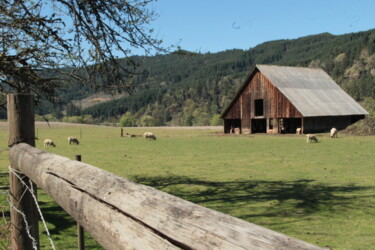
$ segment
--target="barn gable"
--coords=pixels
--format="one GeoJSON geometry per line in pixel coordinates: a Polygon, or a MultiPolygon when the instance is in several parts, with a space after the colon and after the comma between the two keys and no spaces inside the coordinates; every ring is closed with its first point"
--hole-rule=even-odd
{"type": "Polygon", "coordinates": [[[239,128],[242,133],[266,132],[271,133],[294,132],[297,127],[301,127],[305,131],[314,131],[327,130],[333,126],[342,128],[359,119],[363,118],[368,113],[335,83],[323,70],[319,69],[262,65],[256,65],[240,89],[231,103],[227,108],[222,115],[224,122],[224,132],[229,133],[233,131],[233,128],[239,128]]]}

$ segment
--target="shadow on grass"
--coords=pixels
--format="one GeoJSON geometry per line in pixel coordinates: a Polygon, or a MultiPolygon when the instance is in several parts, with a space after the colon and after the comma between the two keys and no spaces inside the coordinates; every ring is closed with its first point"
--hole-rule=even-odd
{"type": "Polygon", "coordinates": [[[293,215],[299,217],[315,213],[334,212],[350,209],[358,208],[365,199],[371,198],[375,198],[375,195],[366,196],[359,193],[367,190],[374,189],[374,187],[370,187],[351,185],[327,185],[314,183],[314,180],[303,179],[294,181],[263,181],[259,180],[220,182],[202,180],[184,176],[165,176],[151,177],[133,176],[132,181],[153,187],[197,204],[217,210],[226,213],[233,212],[240,215],[237,217],[247,220],[253,217],[280,217],[293,215]],[[243,209],[240,213],[235,212],[237,211],[243,209]]]}
{"type": "Polygon", "coordinates": [[[76,225],[76,223],[73,218],[64,211],[59,205],[52,201],[48,202],[43,202],[39,201],[39,205],[41,206],[41,211],[42,209],[44,219],[49,223],[53,224],[53,228],[49,228],[51,235],[59,234],[60,232],[72,227],[76,225]]]}
{"type": "MultiPolygon", "coordinates": [[[[58,248],[65,249],[77,249],[77,230],[76,232],[77,223],[74,219],[61,208],[57,203],[53,201],[43,202],[39,201],[43,214],[44,219],[49,223],[53,225],[53,228],[49,227],[49,231],[52,237],[55,242],[56,246],[61,246],[58,248]]],[[[85,247],[88,249],[104,249],[85,231],[85,247]]],[[[44,230],[41,226],[39,230],[44,230]]]]}

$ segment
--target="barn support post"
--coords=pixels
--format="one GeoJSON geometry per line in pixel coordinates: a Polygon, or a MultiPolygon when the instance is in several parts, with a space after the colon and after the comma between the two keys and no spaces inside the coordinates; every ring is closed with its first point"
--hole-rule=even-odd
{"type": "MultiPolygon", "coordinates": [[[[30,181],[27,176],[19,172],[19,169],[11,163],[10,165],[12,170],[9,175],[10,197],[11,237],[12,245],[12,249],[39,249],[39,238],[38,217],[37,204],[33,197],[36,197],[36,185],[30,181]]],[[[34,103],[33,96],[26,94],[7,94],[7,105],[8,125],[9,135],[8,146],[10,147],[23,142],[35,147],[35,143],[34,103]]]]}
{"type": "MultiPolygon", "coordinates": [[[[79,250],[84,250],[85,248],[84,233],[84,229],[77,221],[77,227],[78,247],[79,250]]],[[[75,158],[76,161],[80,161],[82,160],[81,155],[76,155],[75,158]]]]}
{"type": "Polygon", "coordinates": [[[304,134],[304,117],[302,117],[301,120],[301,133],[304,134]]]}

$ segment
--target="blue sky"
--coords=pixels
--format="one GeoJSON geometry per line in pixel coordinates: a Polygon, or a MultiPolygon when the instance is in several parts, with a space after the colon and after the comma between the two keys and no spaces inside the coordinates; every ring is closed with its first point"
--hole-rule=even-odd
{"type": "Polygon", "coordinates": [[[293,39],[305,36],[327,32],[336,35],[368,30],[375,28],[375,0],[160,0],[149,5],[160,16],[152,24],[158,38],[163,40],[165,45],[175,44],[186,50],[205,53],[222,51],[235,48],[248,49],[264,42],[282,39],[293,39]]]}

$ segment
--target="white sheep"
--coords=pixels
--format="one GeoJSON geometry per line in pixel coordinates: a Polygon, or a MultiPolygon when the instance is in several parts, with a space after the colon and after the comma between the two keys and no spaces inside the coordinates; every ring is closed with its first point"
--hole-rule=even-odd
{"type": "Polygon", "coordinates": [[[50,146],[55,147],[56,147],[56,146],[52,139],[45,139],[44,142],[44,147],[50,146]]]}
{"type": "Polygon", "coordinates": [[[313,141],[317,143],[318,142],[318,138],[317,140],[316,135],[310,134],[308,134],[306,135],[307,139],[307,143],[310,143],[308,142],[313,141]]]}
{"type": "Polygon", "coordinates": [[[296,130],[296,134],[302,134],[302,128],[297,128],[296,130]]]}
{"type": "Polygon", "coordinates": [[[144,138],[147,139],[151,139],[156,140],[156,136],[151,132],[145,132],[144,134],[144,138]]]}
{"type": "Polygon", "coordinates": [[[69,144],[75,144],[79,145],[79,142],[77,138],[75,137],[73,137],[69,136],[68,139],[69,144]]]}
{"type": "Polygon", "coordinates": [[[332,128],[330,132],[330,137],[333,138],[338,138],[338,132],[336,128],[332,128]]]}

